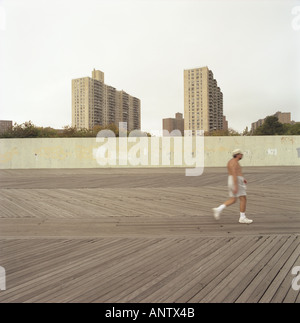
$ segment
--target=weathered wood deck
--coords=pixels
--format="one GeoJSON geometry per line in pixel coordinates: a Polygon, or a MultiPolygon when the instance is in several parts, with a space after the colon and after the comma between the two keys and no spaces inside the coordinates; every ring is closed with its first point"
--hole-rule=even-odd
{"type": "Polygon", "coordinates": [[[183,168],[158,169],[0,170],[0,265],[6,269],[6,291],[0,291],[0,302],[148,302],[153,303],[162,302],[300,302],[300,292],[292,289],[292,268],[300,265],[300,236],[299,167],[255,167],[243,169],[248,182],[248,197],[247,216],[255,221],[250,225],[238,224],[238,204],[224,210],[220,222],[213,219],[211,209],[227,199],[226,172],[225,168],[207,168],[201,177],[186,177],[183,168]]]}

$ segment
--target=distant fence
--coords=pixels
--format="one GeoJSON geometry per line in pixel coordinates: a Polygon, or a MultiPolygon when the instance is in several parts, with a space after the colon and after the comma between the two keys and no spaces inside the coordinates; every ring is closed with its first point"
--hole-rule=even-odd
{"type": "Polygon", "coordinates": [[[46,138],[0,139],[0,169],[68,168],[88,168],[111,167],[208,167],[224,167],[231,156],[231,151],[236,148],[243,149],[244,157],[240,164],[244,166],[283,166],[300,165],[300,136],[252,136],[202,137],[189,142],[190,138],[180,137],[108,138],[46,138]]]}

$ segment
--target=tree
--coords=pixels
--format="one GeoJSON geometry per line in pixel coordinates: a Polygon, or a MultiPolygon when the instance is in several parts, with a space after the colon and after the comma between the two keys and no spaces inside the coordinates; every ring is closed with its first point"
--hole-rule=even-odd
{"type": "Polygon", "coordinates": [[[300,123],[296,123],[292,125],[290,124],[285,124],[285,126],[288,125],[286,133],[288,135],[300,135],[300,123]]]}
{"type": "Polygon", "coordinates": [[[254,131],[254,135],[282,135],[285,133],[285,129],[283,124],[279,122],[277,117],[275,116],[268,116],[265,120],[263,124],[254,131]]]}
{"type": "Polygon", "coordinates": [[[57,130],[50,127],[39,127],[37,128],[38,132],[38,137],[45,138],[49,138],[58,137],[58,132],[57,130]]]}
{"type": "Polygon", "coordinates": [[[93,130],[85,129],[77,129],[76,127],[66,126],[61,130],[57,130],[50,127],[36,127],[31,121],[27,121],[26,123],[20,124],[15,123],[12,129],[0,134],[0,138],[37,138],[37,137],[41,138],[46,137],[50,138],[61,137],[95,137],[100,130],[108,129],[112,130],[118,137],[118,131],[117,127],[113,124],[106,126],[107,127],[101,126],[96,126],[93,130]]]}
{"type": "Polygon", "coordinates": [[[245,136],[250,136],[251,135],[251,131],[249,131],[248,126],[243,130],[242,135],[245,136]]]}
{"type": "Polygon", "coordinates": [[[2,134],[1,135],[2,138],[31,138],[38,137],[39,135],[39,131],[30,120],[20,125],[16,123],[15,122],[11,130],[9,130],[2,134]]]}

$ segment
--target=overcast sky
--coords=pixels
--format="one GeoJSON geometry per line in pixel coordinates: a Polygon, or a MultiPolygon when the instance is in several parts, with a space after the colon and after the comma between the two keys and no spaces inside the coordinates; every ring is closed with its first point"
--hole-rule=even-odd
{"type": "Polygon", "coordinates": [[[0,119],[22,123],[31,119],[35,125],[59,128],[71,124],[71,79],[89,76],[94,68],[105,72],[105,83],[139,98],[141,102],[142,130],[152,132],[161,131],[163,118],[174,117],[176,112],[183,112],[183,69],[206,66],[211,69],[224,97],[224,112],[231,128],[241,132],[253,122],[277,111],[290,112],[293,120],[300,121],[300,1],[280,0],[206,0],[58,0],[0,0],[0,119]]]}

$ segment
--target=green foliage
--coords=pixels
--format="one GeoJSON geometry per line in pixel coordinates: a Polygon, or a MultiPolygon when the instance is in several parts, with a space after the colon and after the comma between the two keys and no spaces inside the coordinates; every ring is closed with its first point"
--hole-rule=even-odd
{"type": "Polygon", "coordinates": [[[285,134],[288,135],[300,135],[300,123],[297,123],[293,124],[284,124],[285,134]]]}
{"type": "MultiPolygon", "coordinates": [[[[110,124],[106,126],[95,126],[92,130],[84,129],[77,129],[76,127],[66,126],[62,129],[58,130],[50,127],[37,127],[30,121],[24,123],[19,125],[20,124],[15,123],[11,130],[5,132],[0,134],[0,138],[47,138],[70,137],[96,137],[99,131],[104,130],[110,130],[114,132],[116,137],[120,136],[119,135],[119,131],[118,127],[114,124],[110,124]]],[[[129,133],[127,131],[127,136],[129,133]]],[[[151,137],[148,133],[147,135],[151,137]]]]}
{"type": "Polygon", "coordinates": [[[5,132],[0,135],[3,138],[31,138],[38,137],[41,132],[41,130],[39,128],[35,127],[31,121],[29,121],[19,125],[16,122],[14,125],[11,130],[9,130],[5,132]]]}
{"type": "Polygon", "coordinates": [[[277,117],[275,116],[268,116],[265,120],[262,126],[258,127],[254,132],[253,135],[300,135],[300,123],[288,124],[283,124],[279,122],[277,117]]]}
{"type": "Polygon", "coordinates": [[[279,119],[275,116],[268,116],[265,120],[262,126],[259,127],[255,130],[254,135],[283,135],[284,133],[284,125],[277,120],[279,119]]]}
{"type": "Polygon", "coordinates": [[[238,136],[242,135],[235,130],[231,128],[227,129],[229,130],[216,130],[208,132],[205,132],[204,135],[207,136],[238,136]]]}
{"type": "MultiPolygon", "coordinates": [[[[12,128],[12,129],[0,134],[0,138],[48,138],[71,137],[96,137],[99,131],[104,130],[110,130],[114,132],[117,138],[119,135],[119,129],[114,123],[106,126],[95,126],[92,130],[84,129],[77,129],[76,127],[66,126],[62,129],[58,130],[50,127],[37,127],[30,121],[20,124],[15,123],[12,128]]],[[[227,130],[216,130],[204,133],[205,136],[244,136],[253,135],[257,136],[262,135],[300,135],[300,123],[288,124],[281,124],[276,116],[268,116],[262,126],[258,127],[252,135],[247,128],[241,133],[231,128],[227,130]]],[[[149,137],[151,137],[151,133],[144,133],[149,137]]],[[[130,134],[127,131],[127,136],[130,134]]]]}
{"type": "Polygon", "coordinates": [[[247,126],[243,131],[242,134],[242,136],[250,136],[251,134],[251,130],[250,132],[247,126]]]}

